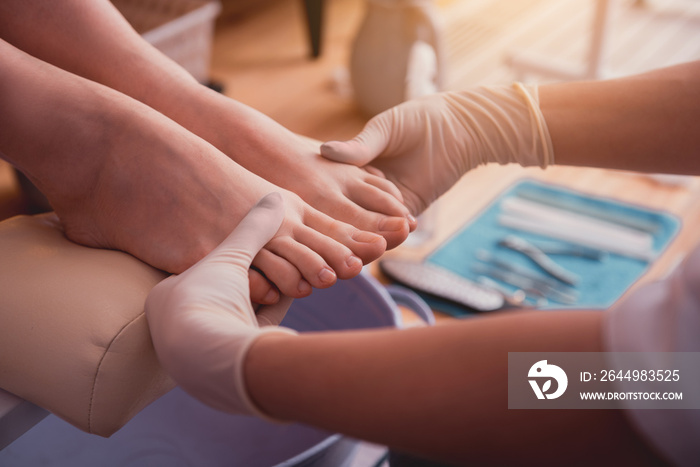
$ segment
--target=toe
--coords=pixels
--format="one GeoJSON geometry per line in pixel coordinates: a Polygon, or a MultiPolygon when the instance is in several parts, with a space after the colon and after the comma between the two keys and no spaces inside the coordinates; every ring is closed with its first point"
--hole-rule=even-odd
{"type": "Polygon", "coordinates": [[[249,272],[250,297],[252,302],[265,305],[271,305],[277,303],[279,300],[279,293],[274,285],[271,284],[261,273],[254,269],[250,269],[249,272]]]}
{"type": "Polygon", "coordinates": [[[364,182],[373,186],[391,195],[401,203],[404,201],[403,196],[399,188],[384,176],[383,172],[378,169],[371,167],[364,168],[368,173],[364,180],[364,182]]]}
{"type": "MultiPolygon", "coordinates": [[[[386,240],[380,235],[368,231],[360,230],[350,225],[332,218],[317,211],[308,211],[304,218],[305,225],[320,234],[327,236],[346,247],[365,264],[374,260],[382,255],[386,249],[386,240]]],[[[331,250],[327,250],[325,258],[330,258],[343,269],[342,264],[346,263],[349,258],[346,254],[341,255],[337,246],[333,246],[331,250]]],[[[306,241],[317,243],[312,235],[306,241]]],[[[347,277],[341,276],[340,270],[333,267],[342,279],[347,277]]],[[[349,268],[354,271],[354,266],[349,268]]],[[[316,246],[311,247],[316,250],[316,246]]]]}
{"type": "Polygon", "coordinates": [[[411,229],[411,216],[407,208],[394,197],[385,191],[370,185],[364,184],[353,189],[349,194],[350,199],[356,203],[361,208],[356,215],[358,220],[352,224],[361,229],[377,233],[386,239],[388,249],[394,248],[405,241],[411,229]]]}
{"type": "MultiPolygon", "coordinates": [[[[363,264],[363,260],[355,254],[353,250],[342,241],[338,241],[334,238],[346,236],[340,231],[332,229],[324,230],[330,237],[311,228],[306,227],[298,229],[295,233],[295,237],[302,243],[320,254],[326,262],[340,279],[348,279],[353,277],[360,273],[363,264]]],[[[369,233],[373,240],[383,240],[379,236],[369,233]]]]}
{"type": "Polygon", "coordinates": [[[312,287],[302,276],[301,271],[285,258],[278,255],[267,247],[258,253],[254,259],[253,266],[264,272],[267,279],[276,285],[280,292],[292,298],[302,298],[310,295],[312,291],[312,287]]]}
{"type": "Polygon", "coordinates": [[[363,208],[380,214],[397,217],[407,217],[409,213],[408,209],[394,196],[388,192],[371,184],[365,183],[354,185],[348,189],[348,198],[363,208]]]}
{"type": "MultiPolygon", "coordinates": [[[[266,248],[276,255],[293,264],[306,282],[317,288],[326,288],[332,286],[336,281],[338,276],[333,266],[327,259],[328,244],[334,244],[338,248],[344,248],[329,238],[315,232],[320,238],[311,241],[303,234],[295,232],[293,238],[288,236],[278,237],[269,242],[266,248]]],[[[308,227],[301,226],[298,230],[302,232],[311,231],[308,227]]]]}

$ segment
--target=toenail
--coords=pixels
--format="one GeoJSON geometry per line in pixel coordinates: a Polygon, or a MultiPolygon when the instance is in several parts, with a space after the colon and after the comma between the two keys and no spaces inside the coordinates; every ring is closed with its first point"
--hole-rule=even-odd
{"type": "Polygon", "coordinates": [[[352,270],[358,268],[362,268],[363,264],[361,259],[355,256],[351,256],[347,259],[346,263],[348,267],[352,270]]]}
{"type": "Polygon", "coordinates": [[[405,226],[406,220],[402,218],[387,218],[382,220],[379,226],[379,231],[397,231],[402,230],[405,226]]]}
{"type": "Polygon", "coordinates": [[[271,288],[266,294],[263,300],[264,304],[273,304],[278,302],[279,296],[278,292],[274,289],[271,288]]]}
{"type": "Polygon", "coordinates": [[[371,232],[363,231],[357,231],[353,232],[352,239],[361,243],[373,243],[382,240],[383,238],[382,236],[371,232]]]}
{"type": "Polygon", "coordinates": [[[335,273],[333,270],[324,267],[319,273],[318,276],[321,282],[325,284],[326,283],[330,284],[331,283],[335,282],[337,278],[335,273]]]}
{"type": "Polygon", "coordinates": [[[299,293],[303,295],[307,295],[311,293],[312,289],[310,285],[307,281],[303,280],[301,280],[298,285],[297,289],[299,293]]]}

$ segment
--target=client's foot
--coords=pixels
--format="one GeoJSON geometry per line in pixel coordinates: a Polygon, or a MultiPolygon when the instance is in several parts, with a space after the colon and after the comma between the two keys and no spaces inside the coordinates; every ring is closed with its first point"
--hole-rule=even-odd
{"type": "MultiPolygon", "coordinates": [[[[154,111],[131,101],[124,111],[111,100],[100,104],[105,108],[111,104],[115,109],[107,120],[106,128],[96,128],[94,132],[78,135],[85,139],[76,152],[99,159],[98,169],[78,187],[79,194],[70,193],[70,184],[63,187],[60,197],[51,191],[53,204],[69,238],[86,245],[126,251],[154,266],[170,272],[181,272],[204,256],[223,240],[261,197],[273,191],[281,192],[285,206],[285,218],[277,234],[254,260],[253,264],[286,295],[300,297],[308,295],[312,287],[323,288],[332,285],[338,279],[351,278],[360,272],[363,264],[379,257],[387,246],[382,236],[360,230],[317,211],[295,194],[280,188],[244,169],[206,142],[154,111]],[[137,106],[139,111],[130,110],[130,106],[137,106]]],[[[260,286],[253,284],[252,292],[262,290],[260,286]]],[[[258,301],[270,303],[262,297],[255,297],[258,301]]]]}
{"type": "Polygon", "coordinates": [[[266,116],[244,105],[218,95],[209,105],[211,111],[209,121],[216,120],[208,129],[217,128],[227,130],[206,134],[207,139],[245,168],[267,180],[298,195],[313,207],[327,215],[365,231],[377,233],[385,238],[390,249],[399,245],[416,226],[415,220],[404,205],[400,191],[378,171],[372,172],[351,165],[332,162],[320,156],[320,143],[293,133],[266,116]]]}

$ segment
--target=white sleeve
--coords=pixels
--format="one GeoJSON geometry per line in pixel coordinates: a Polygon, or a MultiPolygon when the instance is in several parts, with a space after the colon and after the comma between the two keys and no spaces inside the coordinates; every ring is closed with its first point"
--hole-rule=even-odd
{"type": "MultiPolygon", "coordinates": [[[[604,345],[607,352],[700,352],[700,248],[696,248],[686,259],[667,279],[641,287],[620,304],[607,313],[604,326],[604,345]]],[[[642,436],[660,453],[675,464],[682,466],[698,465],[700,461],[700,410],[684,409],[627,409],[625,413],[642,436]]],[[[689,393],[700,390],[697,381],[683,381],[682,390],[689,393]]]]}

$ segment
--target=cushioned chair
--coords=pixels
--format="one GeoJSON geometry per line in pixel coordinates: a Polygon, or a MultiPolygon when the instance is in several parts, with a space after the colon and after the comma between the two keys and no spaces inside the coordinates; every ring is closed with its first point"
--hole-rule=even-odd
{"type": "Polygon", "coordinates": [[[62,233],[56,217],[52,213],[36,216],[19,216],[0,223],[0,334],[0,388],[46,409],[85,431],[103,436],[111,435],[145,406],[174,387],[173,383],[160,367],[151,343],[142,306],[150,289],[166,275],[125,253],[83,247],[68,241],[62,233]]]}

